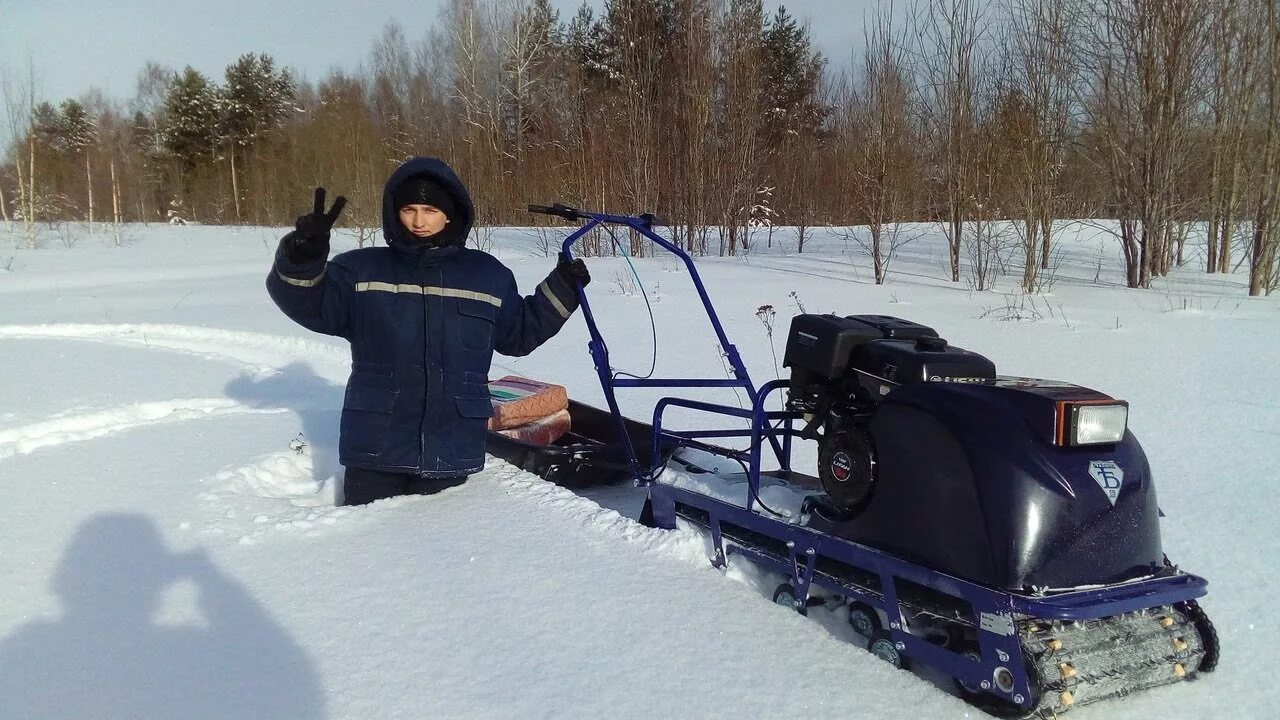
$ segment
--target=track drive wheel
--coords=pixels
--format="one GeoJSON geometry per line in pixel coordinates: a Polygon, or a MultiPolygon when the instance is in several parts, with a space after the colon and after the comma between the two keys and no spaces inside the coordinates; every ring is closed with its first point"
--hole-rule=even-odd
{"type": "MultiPolygon", "coordinates": [[[[1037,707],[1044,692],[1044,682],[1032,658],[1028,654],[1024,661],[1024,667],[1028,677],[1030,696],[1029,701],[1021,706],[1008,699],[977,688],[972,688],[958,680],[954,681],[959,694],[962,699],[986,713],[995,717],[1022,720],[1045,717],[1058,717],[1054,715],[1043,716],[1039,714],[1028,715],[1028,709],[1037,707]]],[[[961,652],[964,656],[981,661],[981,654],[974,645],[968,643],[961,652]]]]}
{"type": "Polygon", "coordinates": [[[1201,639],[1205,651],[1198,668],[1198,672],[1210,672],[1215,669],[1219,659],[1219,643],[1217,634],[1213,624],[1196,600],[1192,600],[1179,604],[1180,608],[1192,622],[1201,639]]]}
{"type": "Polygon", "coordinates": [[[908,660],[899,648],[888,631],[881,629],[872,635],[868,643],[868,650],[874,655],[899,669],[907,669],[909,665],[908,660]]]}
{"type": "Polygon", "coordinates": [[[803,616],[807,616],[807,606],[802,603],[798,603],[796,592],[792,585],[788,583],[783,583],[776,588],[773,595],[773,602],[779,605],[790,608],[794,610],[803,616]]]}

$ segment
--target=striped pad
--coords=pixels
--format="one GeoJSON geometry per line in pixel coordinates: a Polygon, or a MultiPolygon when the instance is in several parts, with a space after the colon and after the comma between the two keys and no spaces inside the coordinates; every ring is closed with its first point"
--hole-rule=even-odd
{"type": "Polygon", "coordinates": [[[567,410],[562,410],[554,414],[527,424],[510,429],[498,431],[503,435],[519,441],[535,445],[551,445],[571,429],[571,416],[567,410]]]}
{"type": "Polygon", "coordinates": [[[497,430],[506,430],[540,420],[567,409],[568,405],[567,391],[563,386],[545,383],[516,376],[509,376],[489,383],[489,391],[495,414],[490,420],[489,428],[497,430]]]}

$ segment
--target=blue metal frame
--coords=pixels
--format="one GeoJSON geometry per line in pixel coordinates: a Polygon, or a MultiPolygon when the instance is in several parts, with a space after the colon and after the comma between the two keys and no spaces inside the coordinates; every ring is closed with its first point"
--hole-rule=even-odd
{"type": "Polygon", "coordinates": [[[700,438],[717,437],[752,436],[753,489],[759,490],[759,442],[766,436],[783,466],[789,467],[791,418],[787,419],[785,439],[779,442],[779,432],[769,429],[762,432],[760,422],[765,395],[780,386],[771,382],[762,393],[756,389],[736,347],[730,343],[692,259],[685,251],[653,231],[650,218],[633,216],[574,211],[573,215],[588,222],[563,240],[562,252],[567,259],[572,259],[572,247],[581,238],[602,225],[623,225],[639,233],[682,261],[689,273],[718,340],[729,362],[734,378],[649,378],[617,377],[610,364],[608,347],[599,329],[586,294],[578,287],[580,304],[590,335],[589,349],[610,411],[613,416],[632,473],[639,485],[651,484],[663,468],[660,451],[664,443],[693,446],[717,453],[722,449],[693,442],[700,438]],[[752,411],[720,404],[690,401],[674,397],[662,397],[655,411],[652,461],[649,467],[642,468],[617,404],[616,389],[629,387],[708,388],[742,388],[752,401],[752,411]],[[726,430],[661,431],[662,411],[669,406],[683,407],[752,421],[751,430],[726,430]]]}
{"type": "Polygon", "coordinates": [[[988,691],[1026,709],[1035,705],[1016,627],[1021,617],[1068,621],[1091,620],[1198,598],[1207,594],[1207,581],[1195,575],[1180,574],[1116,586],[1037,597],[1008,593],[924,568],[891,555],[799,525],[776,520],[740,506],[663,483],[654,483],[648,488],[655,526],[676,528],[677,505],[698,510],[701,516],[693,520],[711,531],[716,566],[723,567],[731,553],[789,578],[798,602],[805,603],[813,587],[883,611],[892,640],[906,657],[937,669],[971,687],[986,687],[988,691]],[[982,660],[978,662],[909,632],[897,587],[904,580],[969,603],[974,614],[968,619],[975,631],[982,660]],[[878,591],[821,570],[820,561],[834,561],[870,573],[877,579],[878,591]],[[775,552],[730,538],[727,544],[725,525],[735,526],[776,541],[775,552]],[[990,681],[998,667],[1008,670],[1015,680],[1008,693],[999,693],[990,681]]]}

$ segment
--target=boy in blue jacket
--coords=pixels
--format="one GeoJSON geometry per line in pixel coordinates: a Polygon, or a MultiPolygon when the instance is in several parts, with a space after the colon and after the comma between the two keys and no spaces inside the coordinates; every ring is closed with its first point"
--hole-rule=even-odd
{"type": "Polygon", "coordinates": [[[298,219],[296,229],[282,239],[266,286],[272,299],[286,315],[309,330],[345,338],[351,345],[352,367],[341,416],[339,459],[344,468],[344,504],[353,505],[402,494],[429,494],[460,483],[483,467],[487,420],[493,414],[486,379],[494,351],[515,356],[528,354],[557,333],[578,305],[576,286],[591,280],[583,261],[561,262],[531,296],[521,297],[511,271],[490,254],[464,247],[476,214],[464,185],[445,162],[432,158],[414,158],[395,170],[384,189],[382,219],[387,246],[356,249],[328,259],[330,231],[346,201],[340,196],[326,213],[323,188],[316,189],[314,211],[298,219]]]}

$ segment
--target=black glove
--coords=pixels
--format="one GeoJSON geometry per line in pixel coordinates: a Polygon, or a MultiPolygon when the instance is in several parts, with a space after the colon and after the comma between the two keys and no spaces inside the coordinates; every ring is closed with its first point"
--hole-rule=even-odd
{"type": "Polygon", "coordinates": [[[579,258],[569,261],[563,252],[559,254],[559,260],[555,270],[560,276],[571,288],[576,287],[575,281],[583,287],[587,286],[592,278],[584,261],[579,258]]]}
{"type": "Polygon", "coordinates": [[[286,245],[286,254],[290,262],[301,265],[327,258],[330,251],[330,232],[346,203],[346,197],[338,196],[329,212],[324,211],[326,190],[317,186],[315,190],[313,212],[299,217],[286,245]]]}

